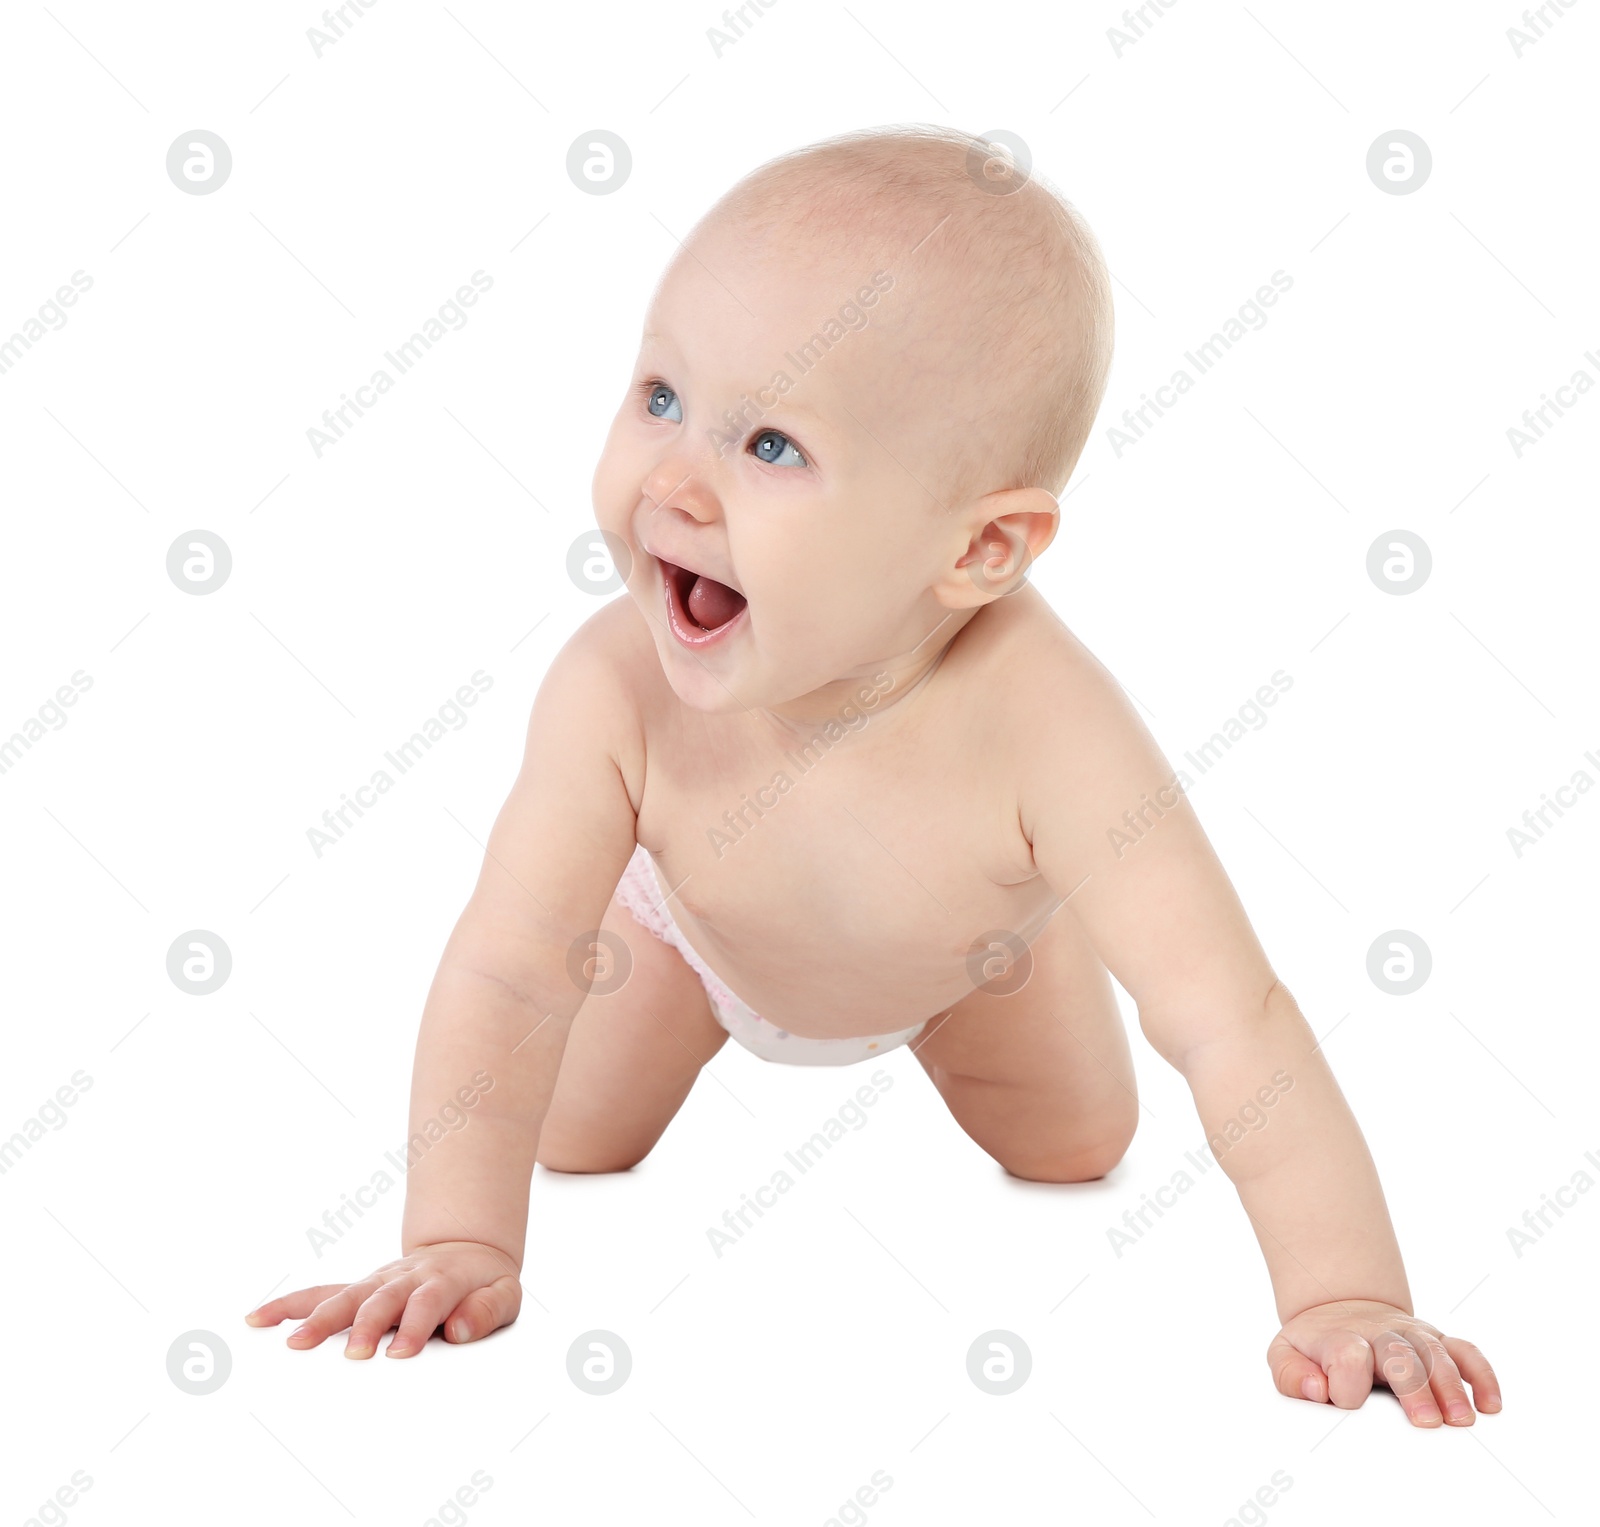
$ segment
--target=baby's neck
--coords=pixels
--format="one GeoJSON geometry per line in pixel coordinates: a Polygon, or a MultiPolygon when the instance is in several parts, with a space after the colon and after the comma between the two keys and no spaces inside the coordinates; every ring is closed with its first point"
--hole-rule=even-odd
{"type": "Polygon", "coordinates": [[[860,725],[856,718],[864,714],[876,718],[905,704],[925,688],[967,625],[983,610],[949,611],[928,634],[908,650],[875,662],[864,663],[854,672],[795,699],[761,711],[778,729],[808,734],[831,723],[843,726],[860,725]]]}

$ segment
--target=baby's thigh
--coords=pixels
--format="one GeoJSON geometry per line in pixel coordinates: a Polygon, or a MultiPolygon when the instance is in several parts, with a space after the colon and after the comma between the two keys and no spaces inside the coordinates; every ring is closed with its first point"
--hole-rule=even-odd
{"type": "Polygon", "coordinates": [[[1068,1181],[1100,1175],[1119,1160],[1132,1138],[1139,1114],[1130,1046],[1109,975],[1074,917],[1063,907],[1032,944],[1032,972],[1020,989],[1005,995],[976,990],[945,1015],[932,1021],[913,1048],[960,1125],[1015,1175],[1068,1181]]]}
{"type": "Polygon", "coordinates": [[[1110,1071],[1130,1088],[1133,1084],[1131,1057],[1111,978],[1070,909],[1063,906],[1036,937],[1030,949],[1032,969],[1019,989],[1011,992],[976,990],[956,1004],[947,1017],[930,1021],[922,1038],[913,1042],[924,1061],[959,1074],[997,1082],[1025,1083],[1043,1067],[1054,1073],[1110,1071]]]}
{"type": "Polygon", "coordinates": [[[625,944],[632,964],[626,979],[615,991],[592,991],[572,1022],[553,1097],[541,1131],[537,1160],[548,1169],[577,1172],[625,1171],[648,1153],[689,1093],[702,1066],[728,1037],[713,1016],[702,983],[678,953],[639,925],[628,910],[613,897],[600,928],[625,944]]]}

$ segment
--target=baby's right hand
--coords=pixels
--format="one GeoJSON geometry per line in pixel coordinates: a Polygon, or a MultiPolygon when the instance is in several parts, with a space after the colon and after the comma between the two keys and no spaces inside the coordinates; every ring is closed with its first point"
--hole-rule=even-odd
{"type": "Polygon", "coordinates": [[[477,1340],[517,1318],[522,1295],[515,1265],[503,1251],[481,1243],[462,1241],[419,1245],[411,1254],[384,1265],[362,1282],[305,1288],[266,1303],[245,1317],[252,1326],[276,1326],[286,1317],[308,1319],[287,1337],[287,1345],[301,1350],[313,1347],[347,1327],[351,1329],[344,1356],[356,1359],[371,1358],[384,1331],[399,1326],[385,1353],[392,1358],[415,1355],[442,1324],[449,1342],[477,1340]]]}

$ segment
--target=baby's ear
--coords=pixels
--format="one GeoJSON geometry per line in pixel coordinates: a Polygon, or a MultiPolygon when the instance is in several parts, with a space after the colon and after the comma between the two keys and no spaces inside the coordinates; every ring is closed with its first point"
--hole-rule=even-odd
{"type": "Polygon", "coordinates": [[[1022,588],[1032,564],[1054,538],[1059,524],[1059,504],[1053,495],[1041,487],[1001,490],[978,499],[966,518],[969,525],[974,525],[963,550],[935,584],[933,592],[942,604],[953,610],[979,607],[1022,588]]]}

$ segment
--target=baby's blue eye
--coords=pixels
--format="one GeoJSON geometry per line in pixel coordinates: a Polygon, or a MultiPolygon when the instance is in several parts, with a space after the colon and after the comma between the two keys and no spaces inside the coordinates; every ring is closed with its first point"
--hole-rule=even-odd
{"type": "Polygon", "coordinates": [[[802,466],[807,464],[804,456],[786,436],[776,431],[768,430],[761,433],[753,443],[753,449],[758,458],[770,464],[782,466],[802,466]]]}
{"type": "Polygon", "coordinates": [[[673,422],[681,422],[682,418],[681,406],[677,397],[671,388],[658,384],[648,393],[647,408],[651,415],[673,422]]]}

